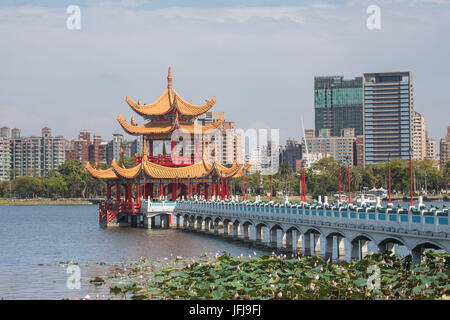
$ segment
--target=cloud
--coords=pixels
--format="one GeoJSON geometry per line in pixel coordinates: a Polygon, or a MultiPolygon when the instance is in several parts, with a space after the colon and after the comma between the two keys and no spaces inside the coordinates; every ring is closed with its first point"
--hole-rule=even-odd
{"type": "Polygon", "coordinates": [[[131,1],[117,5],[104,2],[82,8],[82,30],[67,31],[65,8],[46,8],[33,6],[3,7],[0,11],[0,37],[2,44],[0,51],[0,107],[1,125],[16,126],[37,135],[45,124],[69,138],[76,136],[78,130],[88,129],[109,139],[114,131],[123,132],[115,119],[119,112],[128,120],[133,114],[124,101],[125,94],[149,104],[157,99],[165,88],[167,68],[172,65],[174,88],[186,99],[198,103],[213,96],[218,98],[214,110],[225,111],[226,120],[235,121],[237,126],[244,129],[263,125],[280,129],[281,142],[290,137],[299,139],[301,130],[299,120],[303,116],[306,128],[314,128],[313,79],[315,75],[342,75],[349,79],[369,71],[410,70],[414,72],[416,109],[423,113],[432,136],[442,136],[447,117],[450,98],[443,94],[447,75],[450,71],[450,46],[442,37],[450,31],[448,6],[424,5],[420,10],[400,2],[381,2],[382,31],[367,31],[365,20],[367,16],[364,5],[359,2],[337,5],[332,2],[309,2],[295,7],[277,6],[210,8],[196,8],[176,7],[148,10],[144,1],[131,1]]]}

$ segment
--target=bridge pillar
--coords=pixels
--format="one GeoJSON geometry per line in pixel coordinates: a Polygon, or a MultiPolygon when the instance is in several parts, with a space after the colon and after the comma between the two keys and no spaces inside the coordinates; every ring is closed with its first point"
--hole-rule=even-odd
{"type": "Polygon", "coordinates": [[[229,222],[227,221],[225,222],[223,222],[223,234],[224,236],[228,236],[229,232],[229,222]]]}
{"type": "Polygon", "coordinates": [[[180,217],[178,214],[176,217],[176,228],[179,229],[180,229],[180,217]]]}
{"type": "Polygon", "coordinates": [[[327,242],[326,238],[324,234],[320,234],[319,237],[320,257],[325,257],[326,251],[326,246],[327,242]]]}
{"type": "MultiPolygon", "coordinates": [[[[201,230],[202,232],[202,222],[203,222],[202,218],[198,218],[197,220],[197,224],[196,228],[197,226],[196,230],[200,232],[201,230]]],[[[205,229],[206,227],[206,222],[205,224],[205,229]]]]}
{"type": "Polygon", "coordinates": [[[238,223],[233,223],[233,227],[232,225],[233,229],[232,236],[234,238],[239,238],[239,228],[240,224],[238,223]]]}
{"type": "Polygon", "coordinates": [[[250,223],[248,227],[249,229],[249,240],[252,241],[256,242],[257,241],[256,237],[257,237],[256,231],[256,227],[254,225],[250,225],[250,223]]]}
{"type": "Polygon", "coordinates": [[[242,235],[243,233],[243,239],[246,240],[250,240],[249,232],[250,226],[249,224],[243,224],[242,226],[243,230],[242,235]]]}
{"type": "Polygon", "coordinates": [[[205,230],[204,229],[205,233],[209,233],[210,231],[210,222],[209,220],[205,220],[205,228],[204,226],[205,230]]]}
{"type": "Polygon", "coordinates": [[[183,216],[183,229],[187,229],[188,227],[188,219],[186,219],[186,216],[183,216]]]}
{"type": "Polygon", "coordinates": [[[320,254],[320,248],[321,250],[320,241],[320,234],[316,233],[313,233],[313,250],[314,254],[320,254]]]}
{"type": "Polygon", "coordinates": [[[302,249],[302,253],[307,256],[310,256],[311,254],[311,234],[312,233],[308,232],[303,235],[302,249]]]}
{"type": "Polygon", "coordinates": [[[418,247],[412,250],[411,251],[412,263],[413,265],[417,265],[421,263],[422,252],[422,248],[418,247]]]}
{"type": "Polygon", "coordinates": [[[255,227],[255,241],[260,244],[262,244],[262,235],[263,227],[260,225],[255,227]]]}
{"type": "Polygon", "coordinates": [[[153,225],[153,217],[144,217],[146,224],[144,224],[144,227],[148,228],[146,229],[151,229],[153,225]]]}
{"type": "Polygon", "coordinates": [[[274,248],[277,248],[278,229],[276,228],[272,228],[270,231],[270,246],[274,248]]]}
{"type": "Polygon", "coordinates": [[[218,221],[214,221],[213,228],[215,236],[216,235],[220,234],[219,233],[219,223],[218,221]]]}
{"type": "Polygon", "coordinates": [[[195,218],[191,218],[189,222],[189,228],[190,230],[194,230],[195,222],[195,218]]]}
{"type": "Polygon", "coordinates": [[[334,248],[335,240],[334,242],[335,236],[330,236],[326,238],[326,248],[324,257],[326,260],[331,259],[329,260],[333,260],[333,255],[335,247],[334,248]]]}
{"type": "Polygon", "coordinates": [[[344,253],[344,257],[345,261],[350,262],[351,262],[352,254],[352,246],[351,241],[347,238],[343,238],[344,253]]]}
{"type": "Polygon", "coordinates": [[[297,252],[301,251],[302,241],[302,236],[301,232],[297,230],[293,230],[294,234],[293,235],[293,252],[297,253],[297,252]]]}
{"type": "Polygon", "coordinates": [[[292,229],[286,232],[286,249],[290,252],[296,253],[298,250],[297,244],[299,239],[300,235],[298,231],[294,229],[292,229]]]}
{"type": "Polygon", "coordinates": [[[378,252],[378,248],[374,242],[372,241],[368,241],[368,253],[373,252],[373,253],[377,253],[378,252]]]}

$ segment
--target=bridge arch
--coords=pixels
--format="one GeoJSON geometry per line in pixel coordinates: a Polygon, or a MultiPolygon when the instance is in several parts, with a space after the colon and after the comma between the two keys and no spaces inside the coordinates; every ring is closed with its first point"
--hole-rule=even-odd
{"type": "Polygon", "coordinates": [[[333,261],[337,261],[342,260],[345,256],[345,240],[347,237],[343,232],[336,230],[331,230],[326,233],[325,240],[326,244],[325,255],[325,259],[329,259],[333,261]]]}
{"type": "Polygon", "coordinates": [[[367,256],[370,251],[372,252],[376,252],[378,251],[377,247],[376,242],[373,238],[373,237],[365,233],[361,233],[357,235],[349,242],[351,247],[351,259],[361,259],[367,256]]]}
{"type": "Polygon", "coordinates": [[[444,250],[445,250],[444,246],[434,241],[427,240],[419,243],[414,246],[411,250],[412,263],[415,264],[420,264],[423,253],[425,249],[444,250]]]}
{"type": "Polygon", "coordinates": [[[390,252],[395,253],[396,249],[395,246],[404,246],[406,249],[411,250],[408,245],[405,241],[398,237],[392,236],[391,236],[383,238],[378,244],[378,249],[381,253],[390,252]]]}
{"type": "Polygon", "coordinates": [[[302,243],[303,247],[304,255],[318,254],[322,253],[324,255],[326,250],[325,249],[325,241],[322,241],[325,239],[323,233],[319,228],[311,226],[308,226],[306,230],[303,235],[304,243],[302,243]]]}

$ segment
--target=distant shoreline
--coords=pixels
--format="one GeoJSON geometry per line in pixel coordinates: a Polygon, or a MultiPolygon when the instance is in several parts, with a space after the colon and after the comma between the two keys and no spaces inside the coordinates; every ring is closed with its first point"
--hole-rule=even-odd
{"type": "Polygon", "coordinates": [[[93,203],[86,199],[59,199],[55,200],[47,199],[0,199],[0,206],[3,205],[89,205],[93,204],[93,203]]]}

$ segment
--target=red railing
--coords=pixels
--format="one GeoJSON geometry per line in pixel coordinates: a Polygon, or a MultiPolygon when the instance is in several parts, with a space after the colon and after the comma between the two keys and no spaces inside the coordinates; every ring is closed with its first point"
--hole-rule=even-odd
{"type": "Polygon", "coordinates": [[[122,208],[123,206],[121,202],[117,203],[102,201],[104,202],[99,202],[99,223],[101,223],[105,220],[107,224],[115,218],[118,214],[118,213],[122,212],[122,208]]]}
{"type": "MultiPolygon", "coordinates": [[[[172,155],[166,155],[152,156],[148,155],[147,160],[154,163],[166,166],[184,166],[194,164],[195,158],[194,156],[180,156],[176,155],[172,157],[172,155]]],[[[142,160],[142,156],[139,156],[135,155],[135,165],[139,164],[142,160]]]]}

